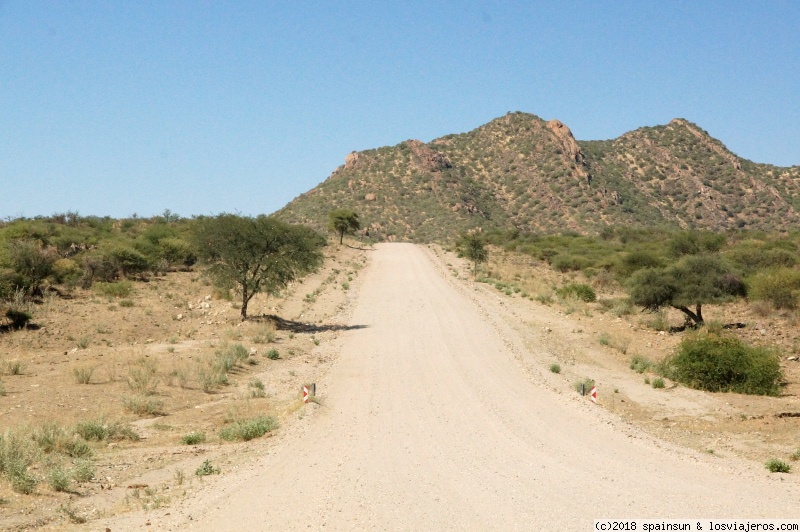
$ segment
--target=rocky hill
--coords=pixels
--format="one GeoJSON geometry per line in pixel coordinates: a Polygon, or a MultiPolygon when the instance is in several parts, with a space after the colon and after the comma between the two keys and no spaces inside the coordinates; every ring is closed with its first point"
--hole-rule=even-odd
{"type": "Polygon", "coordinates": [[[678,118],[663,126],[641,128],[609,141],[576,141],[568,127],[557,120],[545,121],[533,114],[510,113],[467,133],[447,135],[427,144],[411,139],[395,146],[350,153],[326,181],[297,198],[275,214],[284,219],[323,228],[331,208],[351,208],[359,213],[371,237],[379,239],[428,241],[447,239],[469,229],[515,228],[528,232],[599,232],[604,226],[623,224],[720,230],[732,228],[787,230],[800,223],[800,165],[786,168],[754,163],[737,156],[695,124],[678,118]]]}

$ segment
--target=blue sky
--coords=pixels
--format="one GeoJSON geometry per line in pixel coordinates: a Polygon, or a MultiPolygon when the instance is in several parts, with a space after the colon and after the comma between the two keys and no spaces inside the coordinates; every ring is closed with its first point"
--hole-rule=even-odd
{"type": "Polygon", "coordinates": [[[34,1],[0,0],[0,217],[35,216],[71,210],[85,215],[150,216],[169,209],[184,216],[224,212],[271,213],[328,177],[350,151],[395,144],[413,137],[427,142],[445,134],[468,131],[512,110],[564,121],[579,140],[613,138],[634,128],[663,124],[678,116],[694,121],[742,157],[783,166],[800,164],[800,1],[547,2],[324,2],[34,1]]]}

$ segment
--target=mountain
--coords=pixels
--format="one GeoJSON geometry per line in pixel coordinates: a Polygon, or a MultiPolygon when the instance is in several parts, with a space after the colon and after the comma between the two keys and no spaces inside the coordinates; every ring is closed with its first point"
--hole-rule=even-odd
{"type": "Polygon", "coordinates": [[[516,228],[524,232],[599,232],[604,226],[626,224],[645,226],[722,230],[737,228],[786,231],[800,223],[800,165],[787,168],[755,163],[738,157],[694,123],[676,118],[667,125],[641,128],[608,141],[576,141],[567,126],[557,120],[546,121],[534,115],[516,112],[507,114],[469,132],[444,136],[426,144],[412,139],[393,146],[350,153],[324,182],[295,199],[275,214],[284,220],[325,228],[327,213],[334,208],[351,208],[360,214],[364,227],[374,239],[432,241],[452,238],[465,230],[516,228]]]}

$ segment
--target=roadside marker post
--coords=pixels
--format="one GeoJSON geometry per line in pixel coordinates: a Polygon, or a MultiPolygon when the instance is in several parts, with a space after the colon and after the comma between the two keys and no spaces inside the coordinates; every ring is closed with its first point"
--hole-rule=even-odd
{"type": "Polygon", "coordinates": [[[309,391],[308,387],[304,385],[303,388],[303,401],[304,403],[308,403],[309,401],[309,391]]]}
{"type": "Polygon", "coordinates": [[[592,402],[596,404],[597,402],[597,387],[595,386],[593,386],[590,391],[590,398],[592,401],[592,402]]]}

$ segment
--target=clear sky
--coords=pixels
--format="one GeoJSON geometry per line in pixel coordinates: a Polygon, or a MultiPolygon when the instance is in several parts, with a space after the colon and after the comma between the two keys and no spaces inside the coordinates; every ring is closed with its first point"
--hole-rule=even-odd
{"type": "Polygon", "coordinates": [[[784,166],[800,164],[800,1],[594,1],[454,2],[427,0],[340,2],[286,1],[74,1],[0,0],[0,218],[45,215],[72,210],[84,215],[150,216],[169,209],[183,216],[229,212],[268,214],[325,179],[351,151],[393,145],[413,137],[427,142],[445,134],[469,131],[511,110],[563,120],[580,140],[613,138],[634,128],[663,124],[678,116],[695,122],[743,158],[784,166]]]}

